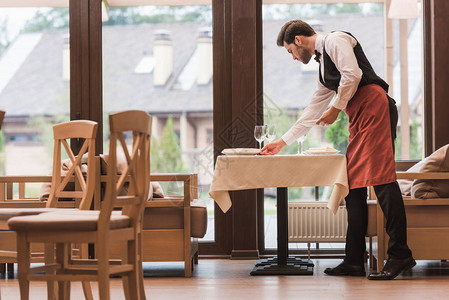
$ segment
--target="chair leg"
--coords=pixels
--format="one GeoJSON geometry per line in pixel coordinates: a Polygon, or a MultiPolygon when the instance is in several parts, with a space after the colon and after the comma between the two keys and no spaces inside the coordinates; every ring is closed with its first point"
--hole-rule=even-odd
{"type": "Polygon", "coordinates": [[[85,281],[87,282],[82,282],[82,286],[84,295],[86,300],[94,300],[92,290],[91,285],[89,281],[85,281]]]}
{"type": "MultiPolygon", "coordinates": [[[[82,286],[84,295],[86,300],[94,300],[92,290],[91,285],[89,281],[84,281],[86,282],[82,282],[82,286]]],[[[87,259],[88,257],[88,244],[80,244],[79,247],[79,255],[81,259],[87,259]]]]}
{"type": "MultiPolygon", "coordinates": [[[[131,274],[129,272],[122,275],[122,279],[123,289],[125,297],[126,300],[131,300],[130,289],[130,283],[131,277],[130,279],[131,274]]],[[[127,242],[123,242],[121,246],[122,247],[121,256],[121,264],[129,264],[128,247],[127,242]]]]}
{"type": "MultiPolygon", "coordinates": [[[[57,243],[56,246],[56,261],[61,267],[61,269],[63,269],[65,265],[66,260],[68,253],[67,249],[67,245],[63,243],[57,243]]],[[[58,281],[58,299],[60,300],[64,299],[62,300],[70,299],[70,282],[62,281],[58,281]]],[[[60,271],[56,272],[59,273],[60,271]]]]}
{"type": "MultiPolygon", "coordinates": [[[[53,244],[46,243],[44,247],[44,256],[45,264],[47,265],[51,264],[55,262],[55,245],[53,244]]],[[[55,281],[48,280],[47,283],[47,298],[48,300],[52,300],[56,299],[56,296],[55,281]]],[[[52,275],[56,274],[55,270],[50,270],[52,271],[48,271],[45,273],[52,275]]]]}
{"type": "Polygon", "coordinates": [[[110,300],[110,282],[109,275],[110,277],[109,270],[109,250],[108,243],[100,239],[96,245],[98,261],[98,285],[100,300],[110,300]]]}
{"type": "Polygon", "coordinates": [[[184,264],[185,273],[185,277],[187,278],[191,277],[192,269],[192,259],[190,255],[187,257],[185,257],[184,264]]]}
{"type": "Polygon", "coordinates": [[[137,239],[133,240],[127,242],[127,250],[123,252],[127,252],[126,256],[122,262],[133,265],[133,270],[127,274],[127,285],[128,291],[124,294],[128,294],[131,300],[137,299],[141,299],[141,290],[139,276],[142,274],[138,271],[142,268],[139,268],[138,248],[140,244],[137,239]]]}
{"type": "Polygon", "coordinates": [[[17,232],[18,267],[18,277],[20,290],[20,294],[21,300],[29,300],[29,284],[28,275],[30,271],[30,245],[27,240],[27,234],[22,232],[17,232]]]}
{"type": "Polygon", "coordinates": [[[139,281],[140,295],[140,299],[142,300],[146,300],[145,290],[144,283],[143,263],[143,235],[142,230],[141,230],[138,236],[138,244],[139,242],[138,248],[139,252],[138,253],[138,267],[137,274],[139,281]]]}

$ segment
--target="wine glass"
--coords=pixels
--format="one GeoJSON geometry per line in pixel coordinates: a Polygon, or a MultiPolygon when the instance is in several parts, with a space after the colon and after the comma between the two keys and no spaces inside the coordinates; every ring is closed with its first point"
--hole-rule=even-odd
{"type": "Polygon", "coordinates": [[[254,132],[254,136],[255,138],[259,143],[259,149],[261,149],[261,146],[262,142],[266,137],[267,128],[266,125],[261,125],[263,126],[255,126],[254,132]]]}
{"type": "Polygon", "coordinates": [[[297,155],[300,155],[304,154],[303,143],[306,138],[306,135],[304,135],[300,136],[297,140],[298,144],[298,150],[297,155]]]}
{"type": "Polygon", "coordinates": [[[275,125],[267,125],[266,135],[266,139],[268,142],[269,143],[273,141],[275,139],[276,135],[276,129],[275,125]]]}

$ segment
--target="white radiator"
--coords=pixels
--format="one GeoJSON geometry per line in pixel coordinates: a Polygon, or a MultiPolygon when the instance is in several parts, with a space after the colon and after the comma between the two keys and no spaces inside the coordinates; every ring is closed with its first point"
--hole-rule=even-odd
{"type": "Polygon", "coordinates": [[[347,223],[347,214],[345,206],[340,206],[335,216],[326,206],[328,202],[319,202],[321,201],[311,202],[292,201],[288,203],[288,222],[289,242],[344,242],[346,237],[347,223]]]}

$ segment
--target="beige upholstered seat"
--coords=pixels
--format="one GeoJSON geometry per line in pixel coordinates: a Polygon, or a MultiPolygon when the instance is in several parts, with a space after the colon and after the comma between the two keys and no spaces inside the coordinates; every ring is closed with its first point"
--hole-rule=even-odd
{"type": "MultiPolygon", "coordinates": [[[[31,216],[22,219],[12,218],[8,223],[11,229],[18,231],[20,230],[37,231],[51,231],[57,229],[61,231],[96,231],[97,229],[99,214],[78,213],[78,212],[69,213],[62,213],[54,212],[31,216]]],[[[109,228],[112,229],[124,228],[129,226],[130,222],[130,218],[125,215],[115,215],[111,215],[109,228]]]]}
{"type": "MultiPolygon", "coordinates": [[[[184,225],[183,209],[179,207],[147,207],[144,212],[143,227],[144,230],[161,229],[182,229],[184,225]]],[[[201,203],[197,203],[193,202],[190,207],[191,220],[190,229],[192,238],[203,238],[206,233],[207,227],[207,207],[201,203]]]]}
{"type": "Polygon", "coordinates": [[[145,299],[142,275],[141,256],[141,233],[143,212],[145,203],[148,196],[150,174],[149,163],[151,127],[151,117],[142,111],[126,111],[110,115],[110,150],[109,155],[112,163],[108,166],[108,172],[105,196],[101,204],[100,212],[75,211],[69,214],[45,213],[40,215],[15,217],[9,220],[10,228],[17,231],[17,243],[19,263],[19,280],[21,299],[28,299],[29,293],[29,280],[45,280],[49,282],[57,279],[59,298],[64,299],[70,294],[70,281],[98,281],[100,300],[109,299],[109,277],[113,274],[121,274],[124,282],[125,299],[145,299]],[[30,243],[44,242],[56,244],[56,264],[47,264],[43,267],[30,268],[30,243]],[[70,248],[72,243],[94,243],[97,260],[77,260],[72,258],[70,248]],[[127,160],[127,166],[121,176],[116,176],[116,154],[117,142],[121,145],[127,160]],[[122,244],[120,265],[111,264],[109,258],[110,248],[113,243],[122,244]],[[132,150],[128,151],[124,136],[126,131],[131,131],[133,137],[132,150]],[[128,195],[118,196],[126,180],[129,182],[128,195]],[[121,209],[121,214],[117,213],[117,209],[121,209]]]}

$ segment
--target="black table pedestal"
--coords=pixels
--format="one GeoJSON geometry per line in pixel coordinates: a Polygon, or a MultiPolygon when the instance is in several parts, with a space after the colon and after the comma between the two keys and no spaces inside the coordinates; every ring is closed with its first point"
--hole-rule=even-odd
{"type": "Polygon", "coordinates": [[[288,192],[286,187],[277,188],[277,211],[278,251],[277,257],[265,259],[258,261],[250,274],[253,275],[313,275],[313,269],[314,265],[312,261],[288,256],[288,192]]]}

